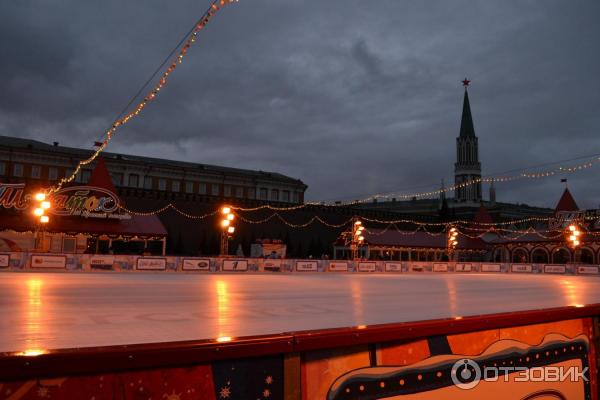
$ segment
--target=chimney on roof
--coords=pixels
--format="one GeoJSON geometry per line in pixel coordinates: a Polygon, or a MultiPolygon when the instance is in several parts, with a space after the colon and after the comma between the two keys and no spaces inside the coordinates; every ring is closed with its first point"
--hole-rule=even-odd
{"type": "Polygon", "coordinates": [[[55,141],[53,143],[54,148],[55,146],[56,148],[59,144],[59,142],[55,141]]]}

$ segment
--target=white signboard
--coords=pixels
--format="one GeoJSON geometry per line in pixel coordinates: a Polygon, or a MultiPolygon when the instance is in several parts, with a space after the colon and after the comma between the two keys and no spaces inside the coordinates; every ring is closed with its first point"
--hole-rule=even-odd
{"type": "Polygon", "coordinates": [[[31,268],[57,268],[62,269],[66,268],[66,256],[42,255],[31,255],[31,268]]]}
{"type": "Polygon", "coordinates": [[[348,270],[348,264],[345,262],[330,262],[329,265],[329,271],[342,272],[347,272],[348,270]]]}
{"type": "Polygon", "coordinates": [[[263,270],[266,271],[272,271],[276,272],[281,271],[281,260],[271,260],[267,259],[263,261],[263,270]]]}
{"type": "Polygon", "coordinates": [[[112,267],[114,263],[114,259],[115,257],[111,255],[94,255],[90,256],[90,266],[93,268],[112,268],[112,267]]]}
{"type": "Polygon", "coordinates": [[[549,273],[564,274],[566,271],[566,266],[564,265],[544,265],[544,273],[549,273]]]}
{"type": "Polygon", "coordinates": [[[447,272],[448,270],[448,265],[445,263],[434,263],[433,266],[433,272],[447,272]]]}
{"type": "Polygon", "coordinates": [[[210,271],[210,260],[206,258],[182,258],[182,270],[187,271],[210,271]]]}
{"type": "Polygon", "coordinates": [[[402,263],[398,262],[399,263],[387,262],[385,264],[385,271],[388,272],[402,272],[402,263]]]}
{"type": "Polygon", "coordinates": [[[410,270],[414,272],[422,272],[426,271],[429,264],[424,262],[415,262],[411,264],[410,265],[410,270]]]}
{"type": "Polygon", "coordinates": [[[523,273],[531,273],[532,271],[532,265],[530,264],[512,264],[511,266],[511,270],[512,272],[523,273]]]}
{"type": "Polygon", "coordinates": [[[248,269],[248,261],[246,260],[225,260],[223,261],[222,270],[225,271],[247,271],[248,269]]]}
{"type": "Polygon", "coordinates": [[[358,271],[361,272],[375,272],[376,270],[376,263],[374,262],[359,262],[358,267],[358,271]]]}
{"type": "Polygon", "coordinates": [[[301,272],[317,272],[318,270],[318,265],[317,261],[296,261],[296,271],[301,272]]]}
{"type": "Polygon", "coordinates": [[[0,254],[0,268],[5,268],[9,266],[10,255],[8,254],[0,254]]]}
{"type": "Polygon", "coordinates": [[[598,266],[578,266],[577,271],[578,274],[597,274],[599,273],[599,269],[598,266]]]}
{"type": "Polygon", "coordinates": [[[457,263],[455,267],[455,272],[471,272],[472,270],[472,265],[469,263],[457,263]]]}
{"type": "Polygon", "coordinates": [[[136,270],[166,270],[166,258],[149,258],[141,257],[137,259],[136,266],[136,270]]]}
{"type": "Polygon", "coordinates": [[[481,267],[481,272],[501,272],[501,264],[482,264],[481,267]]]}

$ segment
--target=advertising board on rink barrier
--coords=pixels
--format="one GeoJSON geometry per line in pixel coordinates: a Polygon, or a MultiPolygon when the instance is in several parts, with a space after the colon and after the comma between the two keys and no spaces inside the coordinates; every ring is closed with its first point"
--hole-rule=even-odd
{"type": "Polygon", "coordinates": [[[8,268],[9,266],[10,258],[10,254],[0,254],[0,268],[8,268]]]}
{"type": "Polygon", "coordinates": [[[335,262],[333,261],[329,263],[329,265],[328,270],[334,272],[347,272],[348,270],[348,263],[346,262],[335,262]]]}
{"type": "Polygon", "coordinates": [[[237,272],[244,272],[248,270],[248,260],[231,260],[225,259],[227,260],[223,260],[222,267],[222,271],[237,272]]]}
{"type": "Polygon", "coordinates": [[[533,268],[531,264],[511,264],[511,272],[518,273],[531,273],[533,272],[533,268]]]}
{"type": "Polygon", "coordinates": [[[136,261],[136,270],[166,270],[166,258],[160,257],[139,257],[136,261]]]}
{"type": "Polygon", "coordinates": [[[376,272],[377,268],[377,266],[376,262],[359,262],[358,265],[358,272],[376,272]]]}
{"type": "Polygon", "coordinates": [[[181,262],[181,269],[184,271],[210,271],[210,258],[183,258],[181,262]]]}
{"type": "Polygon", "coordinates": [[[295,266],[295,270],[298,272],[318,272],[318,262],[316,261],[296,261],[295,266]]]}
{"type": "Polygon", "coordinates": [[[64,255],[31,255],[31,268],[58,269],[65,269],[67,257],[64,255]]]}
{"type": "Polygon", "coordinates": [[[387,272],[403,272],[403,267],[401,262],[385,262],[384,271],[387,272]]]}

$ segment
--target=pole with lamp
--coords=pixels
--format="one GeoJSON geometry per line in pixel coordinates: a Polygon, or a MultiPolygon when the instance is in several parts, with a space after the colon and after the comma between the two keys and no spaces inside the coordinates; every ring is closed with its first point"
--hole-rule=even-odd
{"type": "Polygon", "coordinates": [[[458,244],[458,231],[456,227],[452,226],[448,228],[447,237],[447,251],[448,261],[454,261],[454,255],[456,248],[458,244]]]}
{"type": "Polygon", "coordinates": [[[350,246],[353,260],[357,260],[360,258],[359,253],[360,246],[364,243],[364,239],[363,232],[365,228],[359,218],[355,218],[352,227],[352,231],[350,241],[350,246]]]}
{"type": "Polygon", "coordinates": [[[574,263],[578,263],[578,254],[577,250],[581,243],[581,231],[578,226],[574,222],[568,226],[568,229],[566,233],[568,237],[567,241],[573,252],[573,259],[574,263]]]}
{"type": "Polygon", "coordinates": [[[51,207],[50,201],[46,197],[46,193],[40,192],[35,194],[34,198],[36,203],[33,213],[37,220],[36,223],[36,248],[43,250],[44,234],[43,226],[49,222],[49,216],[45,214],[51,207]]]}
{"type": "Polygon", "coordinates": [[[229,241],[235,231],[235,227],[231,225],[234,219],[234,215],[231,211],[231,207],[225,206],[221,208],[222,218],[220,222],[221,232],[220,251],[220,255],[224,256],[229,254],[229,241]]]}

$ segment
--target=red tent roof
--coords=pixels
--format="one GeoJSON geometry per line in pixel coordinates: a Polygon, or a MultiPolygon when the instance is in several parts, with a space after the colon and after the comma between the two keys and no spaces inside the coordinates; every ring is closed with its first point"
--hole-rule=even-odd
{"type": "Polygon", "coordinates": [[[107,168],[104,160],[102,157],[98,157],[98,160],[94,169],[87,184],[88,186],[92,186],[102,188],[110,191],[116,194],[116,190],[109,172],[107,168]]]}
{"type": "Polygon", "coordinates": [[[578,211],[579,208],[569,190],[566,187],[555,209],[555,213],[563,211],[578,211]]]}

